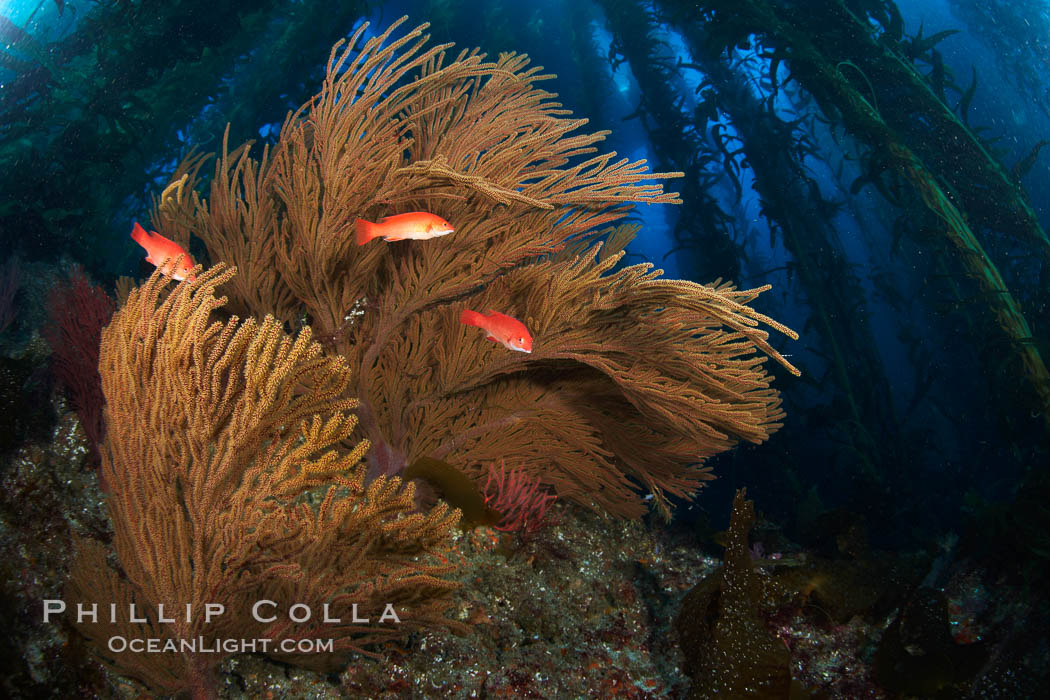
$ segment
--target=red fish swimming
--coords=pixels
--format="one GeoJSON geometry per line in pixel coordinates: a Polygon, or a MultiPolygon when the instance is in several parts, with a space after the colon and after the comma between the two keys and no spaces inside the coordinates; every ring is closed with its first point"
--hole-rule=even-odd
{"type": "Polygon", "coordinates": [[[376,238],[382,238],[386,241],[415,240],[424,240],[446,235],[454,232],[454,228],[444,218],[427,212],[410,212],[382,218],[376,224],[359,218],[355,222],[355,237],[358,245],[363,245],[376,238]]]}
{"type": "Polygon", "coordinates": [[[188,278],[192,281],[196,278],[192,273],[195,263],[187,251],[174,242],[156,232],[148,232],[136,222],[130,236],[147,251],[146,261],[160,268],[163,273],[171,276],[176,280],[181,281],[188,278]],[[181,255],[182,257],[177,267],[175,267],[175,259],[181,255]]]}
{"type": "Polygon", "coordinates": [[[485,315],[471,310],[465,310],[461,313],[460,322],[466,325],[476,326],[488,332],[487,339],[500,343],[510,350],[531,353],[533,345],[532,337],[524,324],[511,316],[489,309],[485,315]]]}

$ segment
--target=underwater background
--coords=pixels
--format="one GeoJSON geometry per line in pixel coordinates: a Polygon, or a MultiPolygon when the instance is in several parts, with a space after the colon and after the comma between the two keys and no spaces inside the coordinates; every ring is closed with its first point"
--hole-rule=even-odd
{"type": "MultiPolygon", "coordinates": [[[[1042,0],[711,0],[292,2],[5,0],[0,5],[0,543],[3,694],[10,697],[649,697],[1038,698],[1050,672],[1046,578],[1050,565],[1050,237],[1050,5],[1042,0]],[[163,603],[163,556],[199,577],[203,569],[271,601],[337,600],[349,571],[368,571],[367,587],[423,614],[402,636],[342,630],[346,653],[318,663],[308,655],[242,654],[114,654],[105,635],[67,615],[44,619],[45,600],[163,603]],[[195,415],[148,423],[187,402],[180,379],[122,369],[146,361],[135,343],[179,343],[216,351],[185,355],[184,374],[243,361],[246,403],[274,375],[240,338],[236,318],[255,317],[259,343],[310,328],[327,365],[274,347],[258,356],[290,372],[287,410],[229,452],[255,455],[286,438],[283,425],[323,414],[330,433],[288,437],[287,451],[317,439],[310,469],[272,460],[301,491],[271,485],[283,517],[323,520],[333,498],[386,503],[387,520],[356,522],[354,506],[322,541],[296,529],[294,545],[231,543],[211,532],[249,478],[218,479],[193,467],[244,414],[231,408],[200,441],[164,451],[195,415]],[[372,125],[336,141],[319,106],[285,121],[350,65],[331,66],[332,46],[373,55],[426,21],[429,48],[449,42],[444,64],[461,83],[389,113],[431,122],[433,148],[379,141],[379,107],[358,116],[372,125]],[[496,182],[513,164],[453,173],[459,144],[480,164],[506,144],[553,137],[528,118],[586,120],[567,135],[609,131],[593,149],[618,156],[591,166],[604,189],[583,182],[534,192],[546,172],[592,158],[581,146],[522,157],[518,183],[496,182]],[[484,112],[509,140],[471,144],[486,122],[440,106],[537,67],[564,110],[527,110],[512,86],[484,112]],[[353,243],[352,220],[437,207],[458,230],[442,240],[353,243]],[[527,321],[537,345],[528,359],[438,316],[478,300],[527,321]],[[178,242],[204,269],[170,293],[129,234],[135,221],[178,242]],[[221,540],[244,569],[157,546],[152,566],[128,560],[154,526],[185,514],[185,541],[221,540]],[[252,241],[294,239],[299,172],[316,166],[323,193],[301,206],[318,232],[345,208],[339,245],[323,238],[256,255],[252,241]],[[168,500],[135,471],[145,458],[185,458],[168,500]],[[409,421],[419,386],[441,385],[450,406],[409,421]],[[275,208],[266,210],[250,183],[272,165],[275,208]],[[341,200],[324,168],[353,151],[341,200]],[[613,163],[646,160],[663,194],[613,163]],[[477,48],[500,67],[454,67],[460,50],[477,48]],[[369,333],[390,335],[390,357],[358,352],[369,333]],[[641,262],[694,286],[654,288],[641,262]],[[520,426],[507,401],[545,406],[520,426]],[[220,492],[194,511],[190,487],[220,492]],[[455,236],[469,234],[486,244],[457,253],[455,236]],[[407,548],[353,534],[372,528],[407,548]],[[294,575],[273,571],[305,551],[294,575]],[[379,492],[402,479],[417,491],[379,492]],[[485,382],[468,383],[470,369],[486,368],[485,382]],[[636,329],[666,313],[649,336],[636,329]],[[211,266],[235,263],[237,279],[211,266]],[[232,194],[214,186],[231,172],[232,194]],[[502,53],[528,54],[528,68],[502,53]]],[[[380,106],[416,86],[410,73],[331,97],[333,112],[366,94],[380,106]]],[[[164,631],[152,607],[141,637],[164,631]]],[[[233,626],[227,637],[275,633],[233,626]]],[[[270,499],[242,495],[263,513],[270,499]]]]}

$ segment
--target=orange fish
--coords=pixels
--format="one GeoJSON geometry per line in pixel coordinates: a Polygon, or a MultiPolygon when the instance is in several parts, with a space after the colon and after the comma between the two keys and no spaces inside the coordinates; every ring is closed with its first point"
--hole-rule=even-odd
{"type": "Polygon", "coordinates": [[[502,344],[509,350],[532,353],[533,339],[525,325],[513,317],[490,309],[484,315],[473,310],[465,310],[461,313],[460,322],[466,325],[476,326],[488,332],[487,339],[502,344]]]}
{"type": "Polygon", "coordinates": [[[454,232],[454,228],[443,218],[427,212],[410,212],[382,218],[376,224],[359,218],[355,222],[355,237],[358,245],[363,245],[376,238],[380,237],[387,241],[414,240],[424,240],[446,235],[454,232]]]}
{"type": "Polygon", "coordinates": [[[192,273],[195,263],[187,251],[177,244],[156,232],[148,232],[136,222],[130,236],[149,253],[145,260],[160,268],[163,273],[171,276],[176,280],[181,281],[188,278],[192,281],[196,278],[192,273]],[[176,258],[182,256],[177,268],[174,263],[176,258]]]}

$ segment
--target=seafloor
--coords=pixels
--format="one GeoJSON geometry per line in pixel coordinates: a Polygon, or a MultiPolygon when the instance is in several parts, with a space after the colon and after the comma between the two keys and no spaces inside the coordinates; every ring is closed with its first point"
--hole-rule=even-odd
{"type": "MultiPolygon", "coordinates": [[[[355,658],[341,674],[318,674],[251,654],[222,663],[220,696],[228,698],[460,698],[483,697],[581,698],[699,698],[733,666],[717,662],[731,640],[747,664],[763,664],[772,654],[785,662],[798,697],[857,698],[902,697],[1030,697],[1050,654],[1045,641],[1031,635],[1040,614],[1029,606],[1030,592],[956,556],[952,539],[928,551],[885,553],[869,548],[864,524],[848,513],[831,513],[814,523],[805,548],[787,540],[776,525],[759,516],[749,535],[745,525],[736,540],[747,543],[745,571],[729,576],[720,568],[722,545],[733,538],[704,525],[665,524],[655,517],[639,523],[608,519],[570,504],[556,503],[547,525],[527,539],[483,527],[457,535],[455,552],[459,589],[453,616],[469,625],[468,634],[430,633],[378,650],[383,660],[355,658]],[[745,577],[752,587],[742,616],[727,603],[745,577]]],[[[144,697],[146,689],[101,667],[69,623],[43,623],[43,600],[62,598],[75,534],[106,540],[111,536],[102,495],[78,421],[58,390],[45,390],[35,401],[35,413],[54,416],[49,434],[23,430],[28,441],[5,454],[0,463],[0,557],[3,589],[2,688],[6,697],[144,697]]],[[[30,369],[46,367],[48,349],[28,323],[20,341],[3,348],[8,359],[30,369]]],[[[50,276],[30,274],[29,297],[38,299],[50,276]]],[[[28,406],[6,407],[32,417],[28,406]]]]}

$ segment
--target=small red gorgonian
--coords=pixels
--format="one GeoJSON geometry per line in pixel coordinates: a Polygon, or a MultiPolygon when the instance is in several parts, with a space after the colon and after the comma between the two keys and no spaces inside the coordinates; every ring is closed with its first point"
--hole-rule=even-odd
{"type": "Polygon", "coordinates": [[[501,519],[495,528],[502,531],[532,534],[539,529],[550,506],[558,497],[554,494],[548,492],[541,487],[541,481],[530,477],[521,469],[506,470],[505,463],[501,460],[500,466],[490,465],[487,481],[482,491],[486,504],[501,514],[501,519]]]}

